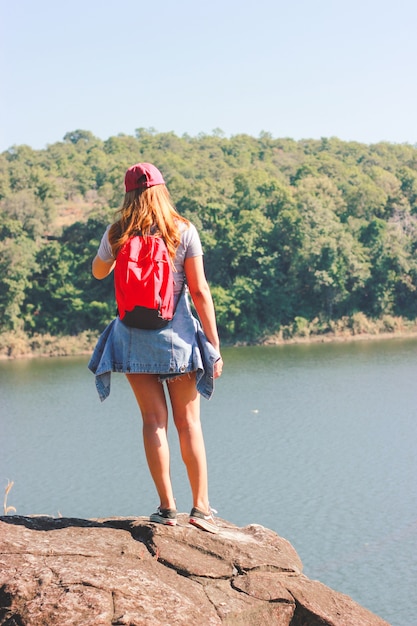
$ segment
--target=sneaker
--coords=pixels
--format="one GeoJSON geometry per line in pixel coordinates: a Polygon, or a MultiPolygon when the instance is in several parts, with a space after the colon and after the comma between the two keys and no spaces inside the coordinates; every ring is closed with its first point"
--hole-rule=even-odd
{"type": "Polygon", "coordinates": [[[171,526],[175,526],[177,523],[177,511],[174,509],[163,509],[158,507],[157,511],[150,516],[150,521],[157,523],[171,526]]]}
{"type": "Polygon", "coordinates": [[[214,533],[218,533],[219,531],[218,527],[215,521],[213,514],[214,510],[210,508],[208,514],[206,514],[200,510],[194,507],[191,511],[190,516],[189,523],[199,528],[208,532],[214,533]]]}

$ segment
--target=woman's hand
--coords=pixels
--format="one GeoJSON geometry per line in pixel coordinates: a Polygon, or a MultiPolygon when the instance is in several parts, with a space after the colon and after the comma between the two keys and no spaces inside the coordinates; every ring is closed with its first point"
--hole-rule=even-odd
{"type": "Polygon", "coordinates": [[[221,357],[214,363],[214,377],[215,379],[221,376],[223,367],[223,361],[221,357]]]}

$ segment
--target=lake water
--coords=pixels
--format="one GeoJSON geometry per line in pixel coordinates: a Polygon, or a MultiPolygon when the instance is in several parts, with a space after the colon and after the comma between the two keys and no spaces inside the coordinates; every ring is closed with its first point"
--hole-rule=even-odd
{"type": "MultiPolygon", "coordinates": [[[[272,529],[292,543],[302,559],[306,575],[346,594],[396,626],[417,625],[417,340],[394,339],[366,342],[224,349],[225,369],[211,401],[202,400],[202,413],[209,463],[211,503],[221,517],[241,526],[256,522],[272,529]]],[[[123,375],[113,375],[111,396],[101,405],[95,390],[93,376],[86,368],[88,358],[0,361],[0,489],[11,480],[15,481],[7,502],[21,514],[43,514],[82,517],[149,515],[158,503],[148,472],[142,447],[140,419],[133,396],[123,375]]],[[[179,511],[189,511],[191,503],[185,472],[181,463],[174,428],[171,428],[173,481],[179,511]]]]}

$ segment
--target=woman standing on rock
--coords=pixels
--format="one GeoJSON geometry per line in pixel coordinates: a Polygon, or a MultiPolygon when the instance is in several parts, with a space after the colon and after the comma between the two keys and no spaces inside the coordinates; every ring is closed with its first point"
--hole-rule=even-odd
{"type": "Polygon", "coordinates": [[[151,521],[168,525],[177,524],[177,515],[170,475],[170,455],[167,437],[168,409],[162,382],[166,381],[174,422],[178,432],[182,458],[185,463],[193,497],[190,523],[209,532],[217,532],[217,526],[209,505],[206,454],[200,418],[200,394],[209,399],[213,391],[213,380],[221,375],[223,363],[221,357],[213,302],[204,271],[202,248],[197,230],[190,222],[178,214],[173,206],[161,172],[152,164],[140,163],[130,167],[125,176],[125,197],[119,220],[106,229],[92,266],[94,278],[102,279],[109,275],[115,267],[119,251],[128,240],[139,233],[145,237],[162,237],[173,265],[175,314],[172,320],[161,329],[149,330],[127,326],[119,317],[112,321],[100,337],[88,367],[95,373],[97,390],[102,401],[110,394],[110,372],[125,372],[142,414],[144,447],[149,468],[160,499],[159,508],[150,517],[151,521]],[[193,317],[188,298],[188,290],[201,323],[193,317]]]}

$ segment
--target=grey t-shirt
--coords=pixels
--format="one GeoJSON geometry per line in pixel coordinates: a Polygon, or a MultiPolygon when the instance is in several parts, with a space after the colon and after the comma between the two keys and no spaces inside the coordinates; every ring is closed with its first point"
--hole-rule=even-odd
{"type": "MultiPolygon", "coordinates": [[[[180,227],[181,239],[176,254],[174,262],[175,269],[174,276],[174,293],[178,293],[181,289],[184,278],[184,265],[185,259],[203,255],[202,247],[199,235],[194,225],[190,223],[189,228],[186,223],[180,222],[180,227]]],[[[104,233],[97,253],[101,260],[108,262],[114,259],[108,237],[109,225],[104,233]]]]}

